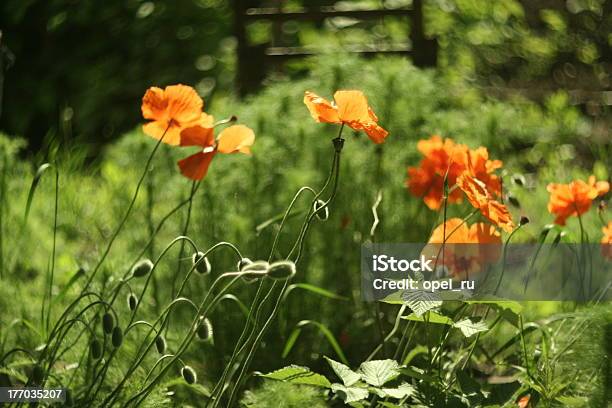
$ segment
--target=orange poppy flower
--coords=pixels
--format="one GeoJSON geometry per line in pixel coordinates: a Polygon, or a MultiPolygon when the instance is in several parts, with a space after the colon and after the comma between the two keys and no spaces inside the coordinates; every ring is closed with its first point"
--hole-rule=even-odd
{"type": "Polygon", "coordinates": [[[463,173],[457,180],[457,185],[465,194],[468,200],[472,206],[480,211],[483,216],[490,220],[493,224],[498,226],[508,232],[511,232],[514,228],[514,224],[511,215],[506,206],[499,202],[494,200],[491,193],[483,182],[467,173],[463,173]]]}
{"type": "Polygon", "coordinates": [[[493,173],[503,166],[503,162],[499,160],[489,160],[488,148],[480,147],[474,150],[470,150],[468,156],[468,170],[472,176],[481,181],[485,184],[489,192],[490,192],[496,196],[501,196],[501,179],[493,173]]]}
{"type": "Polygon", "coordinates": [[[567,218],[571,216],[576,216],[586,213],[591,206],[593,200],[597,197],[607,193],[609,190],[609,183],[605,181],[596,182],[595,176],[590,176],[587,183],[581,180],[572,181],[568,184],[560,184],[552,183],[547,186],[550,197],[548,205],[548,211],[556,217],[554,222],[559,225],[565,225],[567,218]]]}
{"type": "Polygon", "coordinates": [[[304,102],[309,110],[312,117],[318,122],[328,123],[345,124],[357,131],[364,131],[373,142],[378,144],[383,143],[388,134],[386,130],[379,126],[377,117],[369,106],[366,96],[360,91],[354,90],[340,90],[333,95],[335,104],[309,91],[305,91],[304,102]]]}
{"type": "Polygon", "coordinates": [[[609,259],[612,259],[612,221],[610,221],[607,226],[602,227],[603,236],[601,240],[602,248],[601,248],[603,256],[609,259]]]}
{"type": "Polygon", "coordinates": [[[520,408],[526,408],[529,406],[531,395],[529,394],[526,395],[521,397],[517,402],[517,406],[520,408]]]}
{"type": "Polygon", "coordinates": [[[202,119],[201,125],[190,127],[183,130],[181,134],[180,146],[197,146],[203,149],[199,152],[179,161],[178,165],[183,175],[193,180],[202,180],[206,175],[213,158],[218,153],[230,154],[239,152],[247,154],[251,154],[250,147],[253,145],[255,137],[253,130],[243,125],[235,125],[228,127],[221,132],[215,141],[212,123],[212,117],[207,115],[208,117],[202,119]]]}
{"type": "Polygon", "coordinates": [[[172,145],[179,145],[181,132],[185,127],[196,125],[201,118],[203,106],[203,101],[192,87],[179,84],[168,86],[164,89],[156,87],[152,87],[148,89],[143,97],[141,109],[144,118],[152,121],[142,126],[144,133],[158,140],[163,137],[163,142],[172,145]]]}
{"type": "Polygon", "coordinates": [[[427,207],[433,210],[438,210],[443,202],[444,180],[446,175],[449,188],[448,203],[462,202],[462,193],[458,190],[449,190],[455,185],[457,177],[465,171],[468,154],[467,145],[455,144],[453,140],[448,138],[443,140],[440,136],[434,135],[428,140],[420,140],[417,144],[417,149],[424,157],[418,167],[408,167],[408,177],[406,185],[411,193],[418,197],[422,197],[427,207]]]}
{"type": "Polygon", "coordinates": [[[466,171],[471,175],[484,183],[490,192],[496,196],[501,195],[501,180],[493,173],[502,166],[502,162],[498,160],[489,160],[488,150],[484,147],[480,147],[474,150],[469,149],[466,145],[455,143],[450,137],[443,140],[440,136],[434,135],[428,140],[418,141],[417,148],[424,157],[419,166],[408,168],[408,178],[405,184],[414,196],[422,197],[426,205],[433,210],[437,210],[442,206],[444,189],[444,179],[446,175],[449,189],[448,203],[458,203],[462,201],[463,195],[461,191],[454,188],[457,178],[466,171]]]}
{"type": "Polygon", "coordinates": [[[492,263],[499,259],[501,252],[501,236],[494,226],[483,223],[477,223],[470,226],[459,218],[452,218],[435,228],[426,247],[426,252],[437,257],[441,264],[445,266],[452,277],[460,279],[466,279],[483,271],[487,264],[492,263]],[[441,244],[445,244],[443,257],[438,255],[442,249],[441,244]]]}

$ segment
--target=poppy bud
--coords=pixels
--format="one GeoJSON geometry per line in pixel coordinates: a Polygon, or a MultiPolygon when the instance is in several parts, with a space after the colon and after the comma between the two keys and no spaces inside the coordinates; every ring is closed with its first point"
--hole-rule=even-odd
{"type": "Polygon", "coordinates": [[[526,183],[525,177],[521,174],[515,174],[514,176],[513,174],[512,180],[515,184],[520,186],[524,186],[526,183]]]}
{"type": "Polygon", "coordinates": [[[205,319],[200,318],[200,321],[198,326],[196,330],[196,334],[199,339],[205,341],[211,339],[213,334],[213,328],[211,323],[209,319],[207,318],[203,318],[205,319]]]}
{"type": "Polygon", "coordinates": [[[111,339],[112,345],[116,348],[120,347],[123,341],[123,333],[120,327],[116,326],[113,330],[111,339]]]}
{"type": "Polygon", "coordinates": [[[133,267],[132,271],[132,275],[135,277],[143,277],[149,274],[152,270],[154,266],[154,264],[148,259],[144,259],[140,261],[133,267]]]}
{"type": "Polygon", "coordinates": [[[242,276],[242,278],[249,283],[253,282],[264,275],[260,273],[267,271],[268,267],[269,267],[269,263],[265,261],[256,261],[247,265],[240,270],[245,273],[242,276]],[[253,272],[255,273],[248,273],[253,272]]]}
{"type": "Polygon", "coordinates": [[[529,218],[525,216],[521,216],[519,221],[519,225],[522,226],[528,224],[530,222],[529,218]]]}
{"type": "Polygon", "coordinates": [[[335,151],[339,153],[340,152],[342,151],[344,143],[344,139],[338,137],[332,140],[335,151]]]}
{"type": "Polygon", "coordinates": [[[162,335],[158,335],[160,336],[156,337],[155,342],[156,348],[158,353],[163,355],[165,353],[167,346],[167,344],[165,339],[162,335]]]}
{"type": "Polygon", "coordinates": [[[102,320],[103,330],[106,334],[110,334],[115,326],[115,323],[114,318],[112,314],[107,312],[103,316],[102,320]]]}
{"type": "Polygon", "coordinates": [[[603,200],[600,200],[598,206],[598,211],[601,212],[605,211],[607,207],[607,203],[603,200]]]}
{"type": "Polygon", "coordinates": [[[102,344],[97,339],[93,339],[90,345],[90,349],[91,355],[94,360],[97,360],[101,358],[103,352],[102,349],[102,344]]]}
{"type": "Polygon", "coordinates": [[[132,293],[129,293],[127,299],[128,306],[131,311],[134,311],[138,303],[138,300],[136,296],[132,293]]]}
{"type": "Polygon", "coordinates": [[[323,200],[317,199],[313,206],[314,210],[314,211],[316,215],[319,220],[324,221],[328,219],[329,215],[329,209],[328,207],[323,200]]]}
{"type": "Polygon", "coordinates": [[[198,252],[193,254],[192,259],[193,265],[194,265],[197,272],[203,275],[207,274],[211,272],[211,265],[207,257],[205,257],[203,253],[198,251],[198,252]]]}
{"type": "Polygon", "coordinates": [[[517,208],[521,208],[519,200],[513,195],[509,194],[508,193],[507,198],[508,202],[512,205],[517,208]]]}
{"type": "Polygon", "coordinates": [[[562,238],[565,237],[566,234],[564,230],[557,235],[553,241],[553,245],[555,245],[559,244],[562,238]]]}
{"type": "Polygon", "coordinates": [[[272,279],[279,280],[283,280],[290,279],[296,273],[295,264],[291,261],[279,261],[270,265],[267,271],[267,276],[272,279]]]}
{"type": "Polygon", "coordinates": [[[237,264],[237,269],[238,271],[242,271],[245,267],[253,263],[253,262],[251,259],[247,258],[242,258],[237,264]]]}
{"type": "Polygon", "coordinates": [[[30,377],[29,381],[33,384],[38,385],[42,384],[43,380],[44,380],[45,372],[40,364],[35,364],[32,369],[31,377],[30,377]]]}
{"type": "Polygon", "coordinates": [[[196,383],[197,379],[197,375],[194,369],[189,366],[185,365],[181,370],[181,374],[187,384],[192,384],[196,383]]]}

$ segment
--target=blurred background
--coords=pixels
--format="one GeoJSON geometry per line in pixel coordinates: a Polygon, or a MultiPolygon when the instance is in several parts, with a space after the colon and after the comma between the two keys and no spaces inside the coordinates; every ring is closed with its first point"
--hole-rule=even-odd
{"type": "Polygon", "coordinates": [[[612,1],[600,0],[367,0],[352,1],[244,0],[130,0],[115,2],[67,0],[3,0],[0,5],[0,77],[2,96],[0,131],[27,139],[30,152],[39,150],[53,140],[88,146],[90,155],[142,121],[137,102],[147,87],[181,82],[195,86],[209,105],[220,99],[256,92],[261,86],[283,79],[305,77],[314,67],[309,55],[342,51],[369,57],[388,54],[403,55],[417,66],[435,69],[447,78],[469,82],[487,94],[501,99],[520,95],[539,103],[560,89],[567,91],[569,102],[606,128],[611,100],[610,77],[612,58],[612,1]]]}

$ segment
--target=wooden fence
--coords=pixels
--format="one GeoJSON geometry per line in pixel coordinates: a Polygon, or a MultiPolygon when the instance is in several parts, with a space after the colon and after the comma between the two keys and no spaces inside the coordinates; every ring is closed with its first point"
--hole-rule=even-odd
{"type": "Polygon", "coordinates": [[[304,9],[299,11],[283,11],[282,0],[277,0],[278,7],[267,8],[248,7],[246,0],[233,0],[234,8],[234,31],[237,42],[237,85],[240,93],[244,94],[258,88],[271,69],[277,69],[290,59],[307,57],[317,53],[316,49],[292,46],[278,46],[280,28],[283,23],[290,21],[315,22],[320,23],[330,18],[343,17],[359,20],[374,20],[390,17],[407,18],[410,23],[409,37],[405,43],[380,45],[375,47],[354,45],[345,49],[349,52],[353,52],[368,56],[380,54],[397,54],[410,56],[415,66],[435,66],[437,58],[437,40],[425,38],[424,30],[422,0],[413,0],[412,8],[390,9],[356,10],[337,9],[333,7],[320,7],[304,9]],[[247,36],[247,25],[258,21],[269,21],[273,24],[271,44],[259,45],[250,45],[247,36]]]}

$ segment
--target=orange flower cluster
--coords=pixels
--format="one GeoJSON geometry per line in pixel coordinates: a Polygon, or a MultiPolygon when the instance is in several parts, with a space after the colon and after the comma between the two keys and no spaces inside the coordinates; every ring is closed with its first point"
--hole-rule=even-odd
{"type": "Polygon", "coordinates": [[[422,140],[418,142],[417,149],[424,157],[418,167],[408,167],[408,178],[406,184],[412,194],[419,197],[423,197],[425,204],[432,210],[439,210],[443,202],[444,186],[444,179],[446,178],[449,189],[448,203],[461,203],[463,195],[459,190],[453,189],[459,176],[466,172],[483,182],[491,193],[497,196],[501,195],[501,181],[493,172],[502,167],[503,163],[498,160],[489,160],[488,150],[484,147],[473,150],[462,144],[457,144],[450,138],[443,139],[439,135],[434,135],[428,140],[422,140]]]}
{"type": "Polygon", "coordinates": [[[417,148],[424,156],[419,166],[408,168],[408,178],[406,184],[410,192],[415,196],[422,197],[426,205],[433,210],[439,210],[443,202],[445,178],[448,186],[448,203],[457,203],[462,201],[464,193],[470,203],[492,222],[508,232],[514,228],[511,215],[506,207],[495,199],[501,195],[501,182],[499,177],[493,173],[504,165],[498,160],[490,160],[487,149],[483,146],[473,150],[462,144],[457,144],[451,139],[443,139],[439,136],[435,135],[428,140],[418,141],[417,148]]]}
{"type": "Polygon", "coordinates": [[[612,220],[607,225],[602,228],[603,236],[601,240],[602,248],[602,255],[608,259],[612,259],[612,220]]]}
{"type": "Polygon", "coordinates": [[[445,266],[452,277],[459,279],[466,279],[485,269],[486,265],[494,262],[499,258],[501,251],[501,236],[494,226],[484,223],[476,223],[470,226],[463,220],[458,218],[452,218],[435,228],[424,251],[431,256],[435,256],[439,260],[440,264],[445,266]],[[444,250],[443,257],[437,254],[444,250]]]}
{"type": "Polygon", "coordinates": [[[387,131],[378,125],[378,118],[368,104],[367,98],[361,91],[351,90],[341,90],[334,93],[334,103],[333,103],[309,91],[305,92],[304,98],[304,102],[315,121],[326,123],[345,124],[353,129],[357,131],[364,131],[373,142],[378,144],[383,143],[388,135],[387,131]]]}
{"type": "Polygon", "coordinates": [[[144,133],[165,143],[176,146],[198,146],[201,151],[178,162],[182,175],[194,180],[200,180],[205,177],[211,162],[216,153],[234,153],[238,152],[250,154],[250,148],[254,142],[255,136],[251,129],[243,125],[234,125],[223,130],[215,140],[214,133],[214,118],[202,111],[204,103],[195,90],[191,87],[179,84],[168,86],[164,90],[153,86],[147,90],[142,101],[142,113],[144,118],[152,121],[143,126],[144,133]]]}
{"type": "Polygon", "coordinates": [[[572,181],[568,184],[560,184],[552,183],[547,186],[550,197],[548,205],[548,211],[556,217],[554,222],[559,225],[565,225],[567,219],[571,216],[578,216],[587,212],[591,206],[594,199],[609,192],[609,183],[606,181],[596,181],[595,176],[590,176],[587,183],[581,180],[572,181]]]}

